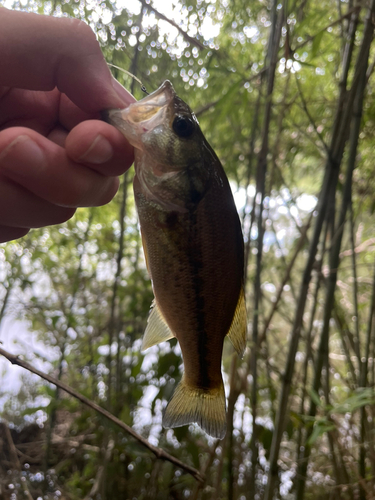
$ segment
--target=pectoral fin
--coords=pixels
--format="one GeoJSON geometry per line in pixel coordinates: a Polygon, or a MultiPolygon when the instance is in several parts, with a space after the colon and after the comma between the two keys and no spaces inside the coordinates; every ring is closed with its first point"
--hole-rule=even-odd
{"type": "Polygon", "coordinates": [[[243,357],[246,346],[247,319],[245,300],[244,292],[242,288],[239,298],[234,316],[229,330],[227,334],[233,346],[241,358],[243,357]]]}
{"type": "Polygon", "coordinates": [[[174,337],[172,332],[166,322],[154,299],[152,304],[148,320],[146,329],[144,335],[142,344],[141,349],[143,351],[157,344],[168,340],[174,337]]]}

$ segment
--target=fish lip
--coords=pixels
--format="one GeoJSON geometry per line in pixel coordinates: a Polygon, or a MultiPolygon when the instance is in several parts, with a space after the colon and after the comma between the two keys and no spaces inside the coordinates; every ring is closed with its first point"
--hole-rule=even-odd
{"type": "Polygon", "coordinates": [[[168,109],[176,96],[174,89],[170,81],[166,80],[156,91],[141,100],[141,101],[134,103],[127,108],[127,117],[129,121],[136,125],[141,124],[144,132],[152,128],[156,125],[154,121],[158,117],[158,123],[162,121],[168,109]]]}
{"type": "Polygon", "coordinates": [[[175,91],[170,81],[166,80],[158,89],[141,100],[131,104],[127,108],[121,109],[113,109],[102,112],[102,118],[109,123],[113,125],[121,131],[133,146],[139,147],[139,136],[153,129],[163,123],[168,114],[168,111],[171,107],[176,96],[175,91]]]}
{"type": "Polygon", "coordinates": [[[131,106],[141,105],[141,103],[146,103],[152,105],[160,106],[163,100],[169,102],[176,96],[176,93],[171,82],[169,80],[165,80],[159,88],[153,92],[142,99],[142,100],[132,104],[131,106]]]}

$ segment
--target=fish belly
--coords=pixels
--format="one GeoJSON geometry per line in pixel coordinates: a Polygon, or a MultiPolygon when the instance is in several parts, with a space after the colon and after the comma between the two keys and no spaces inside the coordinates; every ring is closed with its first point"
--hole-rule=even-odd
{"type": "Polygon", "coordinates": [[[152,281],[156,302],[167,324],[180,343],[184,364],[186,382],[190,385],[208,389],[221,386],[221,358],[224,339],[229,330],[243,285],[243,241],[237,213],[232,198],[231,192],[223,192],[223,186],[212,186],[195,210],[186,213],[165,211],[145,197],[136,178],[134,188],[148,267],[152,281]]]}

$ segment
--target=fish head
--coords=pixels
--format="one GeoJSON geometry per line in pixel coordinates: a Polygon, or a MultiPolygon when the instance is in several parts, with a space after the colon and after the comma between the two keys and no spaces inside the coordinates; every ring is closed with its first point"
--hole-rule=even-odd
{"type": "Polygon", "coordinates": [[[104,119],[120,130],[135,149],[135,165],[136,173],[144,194],[150,199],[156,201],[166,209],[184,211],[194,208],[206,191],[210,174],[202,160],[207,144],[199,126],[198,121],[188,105],[177,95],[170,81],[165,81],[156,91],[139,101],[122,110],[108,110],[104,119]]]}
{"type": "Polygon", "coordinates": [[[178,97],[170,81],[165,81],[156,91],[137,102],[122,110],[108,110],[106,120],[120,130],[134,147],[146,154],[156,158],[160,168],[164,171],[179,169],[198,161],[201,156],[201,142],[202,136],[197,119],[189,107],[182,99],[178,97]]]}

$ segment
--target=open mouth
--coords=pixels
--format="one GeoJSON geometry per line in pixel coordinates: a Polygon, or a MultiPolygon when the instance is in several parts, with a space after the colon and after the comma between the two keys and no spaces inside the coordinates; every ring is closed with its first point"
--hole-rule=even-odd
{"type": "Polygon", "coordinates": [[[109,110],[102,113],[103,119],[120,130],[135,147],[140,143],[140,135],[153,129],[164,122],[167,118],[168,110],[176,94],[170,81],[165,81],[156,91],[139,101],[132,104],[128,107],[122,110],[118,109],[109,110]]]}
{"type": "Polygon", "coordinates": [[[164,120],[166,112],[175,95],[175,92],[170,82],[166,81],[154,92],[140,101],[133,104],[128,108],[127,119],[134,124],[141,124],[149,130],[160,122],[164,120]]]}

